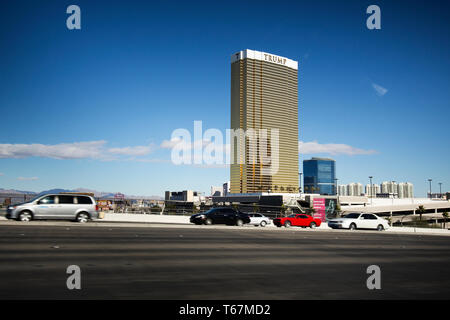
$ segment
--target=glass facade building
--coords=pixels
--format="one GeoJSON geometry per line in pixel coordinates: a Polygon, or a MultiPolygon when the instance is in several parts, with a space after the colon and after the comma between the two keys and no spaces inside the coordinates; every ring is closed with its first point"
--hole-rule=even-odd
{"type": "Polygon", "coordinates": [[[299,192],[298,128],[298,62],[287,58],[267,53],[247,49],[236,53],[231,58],[231,130],[237,133],[235,138],[231,138],[230,193],[251,193],[268,192],[295,193],[299,192]],[[252,142],[250,131],[260,135],[267,131],[266,144],[259,140],[252,142]],[[265,161],[261,158],[263,154],[271,157],[270,161],[265,161]],[[278,132],[278,139],[271,137],[274,132],[278,132]],[[276,168],[273,172],[268,168],[276,168]]]}
{"type": "Polygon", "coordinates": [[[335,165],[335,160],[326,158],[313,158],[312,159],[303,161],[303,166],[304,188],[305,193],[319,193],[323,195],[336,195],[336,189],[335,180],[336,176],[335,165]]]}

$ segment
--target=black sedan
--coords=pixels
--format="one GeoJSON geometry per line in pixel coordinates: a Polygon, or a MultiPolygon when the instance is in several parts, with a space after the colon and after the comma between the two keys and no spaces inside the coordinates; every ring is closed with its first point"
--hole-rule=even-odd
{"type": "Polygon", "coordinates": [[[242,226],[243,224],[250,223],[250,217],[246,214],[236,210],[232,208],[213,208],[205,212],[197,214],[191,216],[190,222],[198,225],[203,224],[209,225],[214,224],[224,224],[242,226]]]}

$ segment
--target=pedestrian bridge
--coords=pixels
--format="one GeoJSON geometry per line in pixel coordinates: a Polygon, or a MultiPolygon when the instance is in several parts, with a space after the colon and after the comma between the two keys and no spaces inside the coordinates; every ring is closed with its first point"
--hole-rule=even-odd
{"type": "Polygon", "coordinates": [[[450,201],[425,198],[406,198],[402,199],[382,198],[371,198],[363,196],[359,197],[353,197],[340,196],[339,200],[341,207],[342,213],[355,212],[360,212],[380,214],[388,214],[392,215],[407,214],[417,214],[417,208],[422,205],[425,209],[427,214],[433,213],[436,214],[444,212],[450,212],[450,201]]]}

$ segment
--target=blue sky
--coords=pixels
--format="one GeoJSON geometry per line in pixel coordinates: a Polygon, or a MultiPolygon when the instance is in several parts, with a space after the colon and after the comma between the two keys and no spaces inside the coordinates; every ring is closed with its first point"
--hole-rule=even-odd
{"type": "Polygon", "coordinates": [[[228,129],[230,121],[230,55],[240,50],[251,49],[273,53],[299,61],[299,111],[300,141],[310,142],[307,155],[300,150],[300,160],[316,156],[329,156],[336,159],[339,183],[360,182],[366,185],[370,174],[378,184],[385,180],[414,182],[416,196],[424,196],[428,188],[427,178],[433,178],[433,191],[438,191],[437,183],[442,182],[444,190],[450,190],[448,131],[450,84],[449,40],[450,22],[448,2],[432,1],[241,1],[236,3],[220,1],[1,1],[0,8],[0,107],[2,124],[0,128],[0,187],[36,191],[53,188],[83,188],[140,195],[162,195],[165,190],[195,189],[209,194],[210,185],[220,185],[229,179],[229,169],[175,165],[170,162],[170,149],[160,147],[174,129],[183,128],[193,131],[193,120],[202,120],[204,128],[228,129]],[[367,30],[365,8],[376,3],[381,9],[381,30],[367,30]],[[81,8],[81,30],[68,30],[66,8],[75,3],[81,8]],[[350,154],[330,144],[344,144],[357,154],[350,154]],[[82,150],[77,154],[60,152],[68,148],[82,150]],[[315,153],[315,145],[327,152],[315,153]]]}

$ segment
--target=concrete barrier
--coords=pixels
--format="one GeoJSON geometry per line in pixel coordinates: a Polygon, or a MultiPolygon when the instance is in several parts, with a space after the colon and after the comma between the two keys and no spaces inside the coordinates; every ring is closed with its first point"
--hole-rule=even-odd
{"type": "Polygon", "coordinates": [[[113,213],[105,213],[104,218],[98,221],[113,222],[132,222],[155,223],[161,223],[182,224],[189,224],[190,216],[163,215],[147,214],[135,214],[113,213]]]}
{"type": "Polygon", "coordinates": [[[404,227],[390,227],[390,228],[386,230],[390,232],[407,233],[411,233],[430,234],[435,234],[450,235],[450,230],[446,229],[430,228],[424,228],[404,227]]]}

